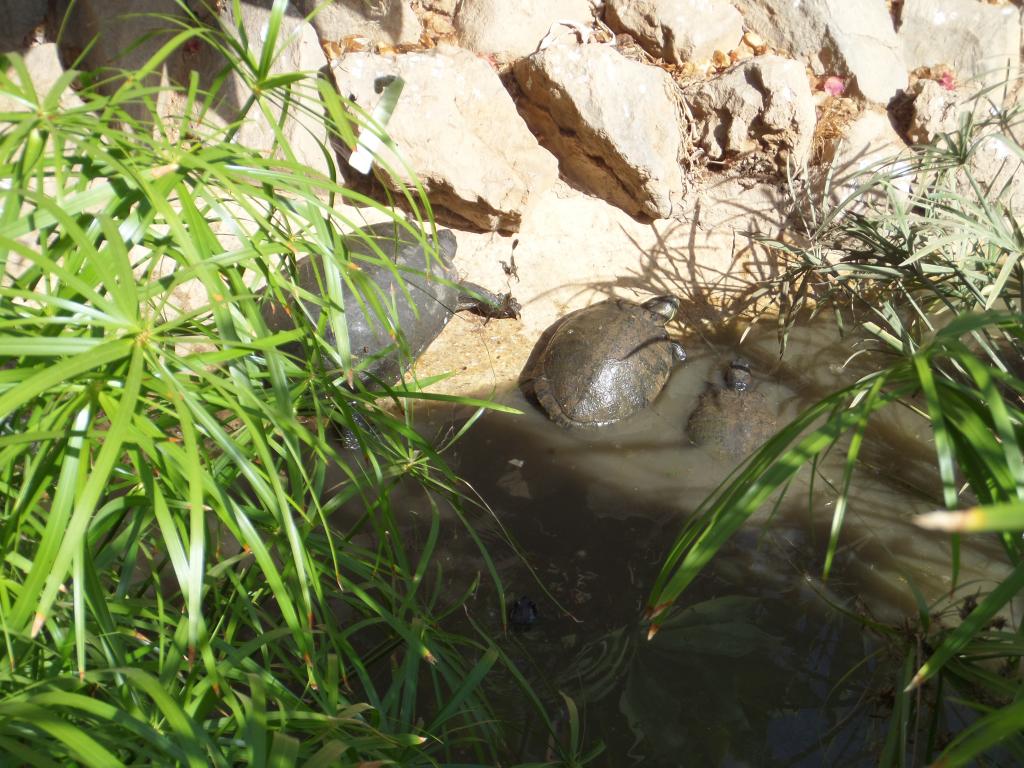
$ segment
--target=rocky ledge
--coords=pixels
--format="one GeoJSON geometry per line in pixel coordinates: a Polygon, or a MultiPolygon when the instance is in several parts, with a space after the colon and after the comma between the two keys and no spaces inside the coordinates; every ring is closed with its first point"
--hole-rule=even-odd
{"type": "MultiPolygon", "coordinates": [[[[744,309],[750,287],[773,271],[772,256],[754,239],[759,235],[780,236],[788,223],[792,178],[812,186],[830,176],[832,194],[841,195],[855,171],[954,129],[981,89],[1017,77],[1021,56],[1021,8],[1009,0],[609,0],[599,3],[588,0],[334,0],[308,21],[316,0],[293,0],[284,34],[291,41],[275,64],[276,71],[322,71],[365,110],[374,108],[381,76],[400,76],[407,84],[388,128],[408,174],[393,178],[376,168],[377,189],[418,177],[430,194],[440,222],[457,230],[456,266],[468,280],[513,292],[523,306],[521,320],[493,322],[457,317],[419,362],[418,373],[457,372],[442,385],[450,392],[483,392],[512,386],[537,336],[555,317],[608,295],[679,294],[686,302],[685,320],[722,317],[744,309]]],[[[55,82],[64,63],[84,52],[86,66],[143,62],[150,49],[129,45],[163,23],[138,13],[180,14],[175,0],[24,0],[0,7],[0,46],[26,54],[31,74],[41,84],[55,82]],[[57,19],[70,8],[74,16],[56,45],[57,19]]],[[[1019,175],[994,144],[971,160],[979,177],[1012,185],[1007,198],[1015,209],[1024,208],[1019,175]]],[[[181,50],[163,75],[184,83],[191,69],[210,75],[220,63],[200,50],[181,50]]],[[[291,123],[285,128],[311,166],[321,164],[317,126],[291,123]]],[[[241,21],[251,40],[259,40],[270,2],[246,2],[241,21]]],[[[274,151],[270,126],[254,121],[238,137],[253,147],[274,151]]],[[[231,4],[190,0],[209,17],[231,14],[231,4]]],[[[987,100],[1017,99],[1013,89],[996,89],[987,100]]],[[[160,107],[170,116],[179,106],[170,101],[160,107]]]]}

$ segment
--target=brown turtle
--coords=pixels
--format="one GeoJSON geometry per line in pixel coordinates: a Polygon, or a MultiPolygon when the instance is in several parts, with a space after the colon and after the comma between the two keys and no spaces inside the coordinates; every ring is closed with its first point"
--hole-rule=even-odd
{"type": "Polygon", "coordinates": [[[692,444],[707,446],[714,451],[734,456],[745,456],[761,446],[776,432],[777,426],[775,413],[764,394],[751,389],[753,381],[749,362],[741,357],[731,362],[725,373],[725,387],[711,385],[701,397],[687,424],[687,433],[692,444]]]}
{"type": "Polygon", "coordinates": [[[678,312],[679,300],[672,296],[659,296],[640,304],[621,299],[607,300],[567,315],[546,331],[536,346],[523,378],[524,389],[533,394],[552,420],[564,427],[601,426],[626,418],[647,406],[662,390],[676,360],[685,360],[685,353],[681,345],[669,338],[664,326],[678,312]]]}

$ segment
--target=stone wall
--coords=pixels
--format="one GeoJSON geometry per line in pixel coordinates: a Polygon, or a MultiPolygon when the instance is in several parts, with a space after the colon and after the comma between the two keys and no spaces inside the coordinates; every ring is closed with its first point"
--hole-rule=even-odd
{"type": "MultiPolygon", "coordinates": [[[[982,86],[1018,73],[1021,54],[1021,9],[1007,0],[802,0],[555,0],[509,3],[496,0],[335,0],[310,21],[305,17],[320,3],[294,0],[287,17],[289,44],[275,65],[277,71],[324,71],[365,110],[375,106],[378,77],[398,74],[407,84],[388,128],[406,168],[420,179],[431,196],[440,223],[456,228],[460,247],[455,266],[473,281],[513,293],[523,305],[522,321],[489,322],[459,318],[419,363],[422,373],[456,369],[447,391],[479,391],[513,382],[536,337],[556,316],[608,294],[676,293],[688,299],[685,319],[718,318],[745,307],[745,290],[774,270],[770,255],[753,240],[756,235],[780,236],[788,217],[787,176],[819,180],[831,170],[838,191],[856,169],[954,127],[968,97],[982,86]]],[[[0,7],[0,46],[26,52],[35,77],[52,82],[60,67],[85,52],[84,66],[132,66],[152,48],[130,49],[137,36],[160,25],[124,13],[142,10],[181,13],[172,0],[76,0],[62,40],[53,39],[67,0],[15,0],[0,7]]],[[[173,54],[160,78],[181,82],[193,69],[210,78],[220,63],[200,49],[173,54]]],[[[315,168],[320,154],[316,126],[289,125],[290,134],[315,168]]],[[[244,2],[242,25],[257,42],[270,2],[244,2]]],[[[273,134],[256,120],[240,137],[254,147],[273,151],[273,134]]],[[[230,4],[190,0],[209,22],[230,21],[230,4]]],[[[225,91],[224,120],[246,96],[239,82],[225,91]]],[[[410,177],[392,178],[377,169],[378,182],[397,185],[410,177]]]]}

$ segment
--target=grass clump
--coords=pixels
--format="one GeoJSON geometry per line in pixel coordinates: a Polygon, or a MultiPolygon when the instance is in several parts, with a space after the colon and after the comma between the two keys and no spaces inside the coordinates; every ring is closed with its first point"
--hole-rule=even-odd
{"type": "Polygon", "coordinates": [[[993,591],[965,608],[962,620],[952,630],[936,620],[937,612],[920,598],[914,634],[874,625],[906,654],[895,687],[890,733],[880,764],[965,765],[997,746],[1019,760],[1024,751],[1019,693],[1019,628],[1008,627],[1002,615],[1024,586],[1024,327],[1024,236],[1018,219],[1022,208],[1019,167],[1023,157],[1020,108],[994,109],[983,120],[966,113],[958,130],[860,177],[859,184],[838,204],[826,193],[804,218],[801,244],[772,242],[786,267],[772,285],[780,296],[780,338],[783,342],[800,310],[830,308],[844,325],[866,331],[882,343],[876,371],[816,403],[751,456],[700,508],[671,548],[647,603],[654,633],[666,612],[733,533],[765,503],[785,492],[796,473],[816,466],[838,444],[845,455],[823,568],[826,577],[832,566],[869,427],[880,414],[895,407],[908,409],[930,429],[941,510],[921,518],[922,526],[954,530],[950,568],[953,587],[958,585],[960,530],[993,530],[1003,546],[1008,573],[993,591]],[[946,705],[952,702],[977,715],[972,721],[953,723],[946,705]],[[980,162],[996,148],[1000,163],[980,162]],[[1000,659],[1002,674],[993,674],[992,659],[1000,659]]]}
{"type": "MultiPolygon", "coordinates": [[[[381,393],[401,404],[419,395],[414,384],[370,392],[358,381],[359,362],[348,346],[341,284],[348,284],[363,311],[387,322],[388,304],[364,284],[340,237],[357,226],[337,209],[338,202],[377,205],[343,186],[330,144],[322,140],[323,173],[298,160],[285,126],[288,118],[323,121],[331,139],[353,147],[357,130],[381,131],[315,73],[274,73],[287,3],[278,0],[269,11],[262,51],[250,50],[243,28],[216,29],[183,10],[148,61],[133,73],[66,73],[48,93],[36,93],[22,60],[11,54],[0,68],[0,94],[18,107],[0,116],[0,366],[0,623],[5,664],[0,664],[0,752],[36,765],[294,765],[479,763],[493,765],[507,754],[504,732],[480,686],[492,666],[507,662],[485,633],[468,636],[449,631],[445,620],[469,594],[447,594],[433,559],[441,524],[437,510],[414,541],[388,497],[396,482],[412,481],[461,510],[457,479],[407,421],[376,406],[381,393]],[[152,84],[171,52],[198,42],[223,56],[224,69],[212,83],[152,84]],[[251,96],[229,120],[209,121],[228,76],[242,78],[251,96]],[[295,261],[309,254],[323,259],[325,296],[310,296],[293,280],[295,261]],[[233,142],[245,121],[262,116],[276,137],[271,156],[233,142]],[[267,301],[292,306],[295,329],[272,334],[263,319],[267,301]],[[161,115],[156,105],[169,93],[184,107],[174,120],[161,115]],[[340,448],[338,429],[356,432],[361,451],[340,448]],[[70,81],[79,83],[76,106],[59,107],[70,81]],[[320,303],[319,326],[298,308],[320,303]]],[[[405,203],[430,231],[430,208],[422,190],[408,189],[405,203]]]]}

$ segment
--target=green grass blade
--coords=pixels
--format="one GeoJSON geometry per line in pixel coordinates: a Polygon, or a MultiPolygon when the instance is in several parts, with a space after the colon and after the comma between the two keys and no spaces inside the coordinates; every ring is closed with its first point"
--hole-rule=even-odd
{"type": "Polygon", "coordinates": [[[907,691],[918,687],[936,674],[946,662],[962,650],[990,621],[998,612],[1024,588],[1024,564],[1019,565],[989,593],[963,621],[960,625],[946,636],[941,644],[915,674],[908,686],[907,691]]]}
{"type": "Polygon", "coordinates": [[[72,514],[53,564],[52,570],[40,595],[31,632],[32,637],[37,634],[50,610],[69,567],[70,561],[85,534],[90,518],[107,483],[114,465],[119,457],[133,419],[141,385],[143,355],[140,347],[136,347],[124,383],[123,393],[118,402],[118,412],[110,414],[111,422],[87,479],[76,497],[72,514]]]}
{"type": "Polygon", "coordinates": [[[955,464],[953,446],[947,427],[944,413],[933,374],[926,359],[916,355],[913,360],[920,384],[927,403],[934,439],[940,475],[943,486],[944,502],[947,508],[955,509],[958,502],[954,468],[955,464]]]}
{"type": "Polygon", "coordinates": [[[932,764],[933,768],[956,768],[960,766],[977,764],[978,758],[991,748],[998,746],[1010,738],[1019,738],[1024,731],[1024,700],[1019,700],[1011,704],[988,714],[972,723],[957,735],[937,759],[932,764]]]}
{"type": "Polygon", "coordinates": [[[995,532],[1024,530],[1024,502],[1017,501],[979,506],[956,512],[937,511],[918,515],[913,521],[922,528],[950,532],[975,532],[988,531],[995,532]]]}
{"type": "Polygon", "coordinates": [[[38,706],[15,702],[0,703],[0,720],[6,717],[31,723],[32,727],[45,733],[64,746],[74,757],[85,765],[94,768],[117,768],[125,765],[116,756],[88,734],[85,730],[65,721],[53,712],[38,706]]]}
{"type": "Polygon", "coordinates": [[[27,624],[34,608],[38,605],[43,587],[52,570],[73,508],[83,464],[82,460],[86,445],[85,436],[92,419],[92,405],[86,404],[75,413],[67,441],[69,450],[62,463],[45,529],[42,533],[27,576],[16,601],[4,625],[20,632],[27,624]]]}
{"type": "Polygon", "coordinates": [[[108,365],[125,357],[131,352],[133,341],[129,339],[119,339],[106,342],[85,353],[54,363],[39,373],[26,380],[16,388],[11,389],[0,395],[0,419],[15,409],[53,389],[59,384],[77,377],[84,373],[108,365]]]}

